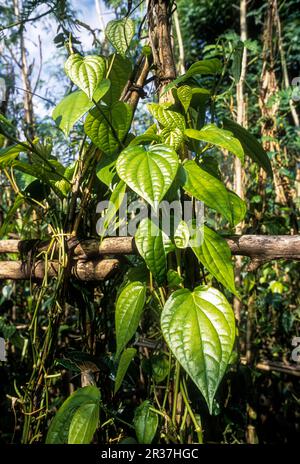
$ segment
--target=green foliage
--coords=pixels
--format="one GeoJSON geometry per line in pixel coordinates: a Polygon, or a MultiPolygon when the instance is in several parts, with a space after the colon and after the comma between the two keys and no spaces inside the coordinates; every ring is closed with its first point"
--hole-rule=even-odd
{"type": "Polygon", "coordinates": [[[92,55],[84,57],[78,54],[72,54],[68,59],[65,64],[65,72],[75,85],[77,85],[85,93],[91,101],[98,86],[104,77],[105,77],[106,63],[103,57],[92,55]]]}
{"type": "Polygon", "coordinates": [[[193,380],[203,395],[212,414],[213,402],[218,387],[226,370],[233,347],[235,336],[235,324],[234,315],[231,307],[222,293],[215,289],[207,287],[198,287],[192,292],[187,289],[178,290],[171,295],[165,304],[161,317],[162,331],[167,342],[174,355],[193,380]]]}
{"type": "Polygon", "coordinates": [[[117,348],[116,353],[116,358],[118,358],[125,347],[137,330],[145,303],[146,291],[145,285],[140,282],[131,282],[123,289],[118,297],[116,304],[115,320],[117,348]]]}
{"type": "Polygon", "coordinates": [[[106,36],[115,49],[117,53],[124,57],[125,56],[135,32],[135,26],[134,21],[130,18],[127,18],[119,20],[113,20],[108,23],[106,27],[105,32],[106,36]]]}
{"type": "Polygon", "coordinates": [[[79,389],[72,394],[63,404],[53,419],[47,434],[46,444],[84,443],[90,443],[98,425],[100,401],[100,393],[98,388],[94,386],[88,386],[79,389]]]}
{"type": "Polygon", "coordinates": [[[138,441],[141,444],[151,444],[153,440],[157,430],[158,424],[158,417],[156,413],[151,410],[151,405],[149,401],[145,401],[135,410],[134,423],[135,429],[138,441]]]}

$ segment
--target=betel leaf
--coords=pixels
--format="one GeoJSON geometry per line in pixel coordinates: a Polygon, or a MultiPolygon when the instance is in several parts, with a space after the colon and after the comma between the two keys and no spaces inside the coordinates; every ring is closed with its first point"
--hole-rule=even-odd
{"type": "Polygon", "coordinates": [[[198,259],[205,267],[217,280],[234,294],[237,295],[234,279],[234,272],[230,249],[225,239],[208,227],[204,225],[203,227],[202,242],[197,245],[193,241],[191,246],[198,259]]]}
{"type": "Polygon", "coordinates": [[[115,321],[117,345],[116,358],[118,358],[125,346],[135,333],[139,324],[145,302],[146,294],[146,286],[140,282],[136,281],[137,282],[132,282],[125,286],[119,295],[116,304],[115,321]]]}
{"type": "Polygon", "coordinates": [[[166,253],[161,229],[152,221],[145,217],[140,223],[135,236],[135,243],[140,254],[146,262],[148,268],[153,275],[158,284],[161,285],[164,281],[166,277],[167,267],[166,253]]]}
{"type": "Polygon", "coordinates": [[[160,133],[164,143],[172,147],[176,150],[178,149],[184,140],[184,133],[180,128],[176,127],[173,128],[165,127],[160,133]]]}
{"type": "Polygon", "coordinates": [[[233,310],[223,294],[215,289],[204,286],[195,288],[193,292],[187,289],[181,289],[174,292],[167,301],[163,309],[161,317],[161,325],[164,337],[175,357],[190,376],[203,395],[207,403],[210,413],[212,413],[214,398],[218,387],[224,375],[229,362],[235,339],[235,322],[233,310]]]}
{"type": "Polygon", "coordinates": [[[66,444],[68,441],[70,425],[76,411],[82,406],[86,404],[97,404],[99,408],[100,396],[100,390],[95,386],[86,386],[75,391],[61,406],[51,422],[47,435],[46,444],[66,444]]]}
{"type": "Polygon", "coordinates": [[[128,104],[121,102],[115,102],[110,108],[103,105],[99,105],[90,111],[86,119],[84,126],[85,133],[89,136],[92,142],[105,153],[109,155],[113,154],[123,141],[129,131],[132,119],[132,109],[128,104]]]}
{"type": "Polygon", "coordinates": [[[77,85],[80,89],[84,91],[89,98],[92,99],[95,91],[102,80],[105,77],[106,63],[104,58],[100,56],[94,55],[90,55],[83,57],[78,54],[71,54],[65,64],[65,72],[75,85],[77,85]]]}
{"type": "Polygon", "coordinates": [[[64,133],[67,136],[74,125],[84,114],[92,108],[93,103],[85,93],[81,90],[77,90],[64,98],[53,110],[52,117],[56,124],[64,133]]]}
{"type": "Polygon", "coordinates": [[[147,105],[150,112],[157,121],[164,127],[172,128],[173,129],[177,128],[183,131],[185,130],[185,120],[183,116],[179,113],[170,109],[169,108],[170,104],[163,104],[151,103],[147,105]]]}
{"type": "Polygon", "coordinates": [[[199,61],[191,65],[191,66],[184,75],[180,76],[165,87],[164,92],[163,91],[162,96],[172,88],[178,84],[185,81],[190,78],[199,75],[215,75],[221,73],[222,67],[222,62],[216,58],[211,59],[199,61]]]}
{"type": "Polygon", "coordinates": [[[178,156],[172,148],[163,144],[159,144],[148,147],[147,151],[143,146],[130,146],[123,150],[118,158],[116,166],[119,177],[134,191],[143,198],[156,210],[160,202],[170,187],[176,175],[179,164],[178,156]]]}
{"type": "Polygon", "coordinates": [[[231,132],[220,128],[213,124],[208,124],[200,130],[190,129],[185,129],[185,135],[191,138],[209,143],[217,146],[227,150],[231,152],[237,156],[243,163],[244,159],[244,151],[242,146],[239,140],[233,136],[231,132]]]}
{"type": "Polygon", "coordinates": [[[26,151],[26,149],[23,145],[17,144],[18,145],[14,145],[3,148],[0,149],[0,169],[4,168],[17,158],[20,153],[26,151]]]}
{"type": "Polygon", "coordinates": [[[126,84],[127,84],[132,72],[132,67],[131,60],[125,58],[120,55],[113,55],[109,57],[108,65],[109,73],[106,77],[111,81],[111,86],[109,90],[103,99],[106,104],[110,106],[114,103],[119,100],[126,84]]]}
{"type": "Polygon", "coordinates": [[[158,425],[158,417],[156,413],[151,410],[151,404],[149,401],[145,401],[135,410],[134,421],[134,425],[138,442],[141,444],[151,444],[152,441],[156,433],[158,425]]]}
{"type": "Polygon", "coordinates": [[[272,168],[270,160],[266,152],[256,138],[244,128],[235,122],[229,119],[225,118],[223,120],[223,127],[227,130],[231,131],[237,139],[239,139],[246,155],[247,155],[255,162],[266,171],[269,176],[273,178],[272,168]]]}
{"type": "Polygon", "coordinates": [[[92,402],[90,403],[86,403],[79,407],[72,418],[69,430],[68,439],[68,444],[90,444],[92,440],[99,423],[99,402],[92,402]]]}
{"type": "Polygon", "coordinates": [[[208,206],[222,214],[229,222],[233,223],[232,210],[231,204],[228,193],[223,183],[213,176],[198,166],[194,160],[189,160],[183,165],[186,175],[186,179],[183,187],[186,192],[192,196],[203,202],[208,206]]]}
{"type": "Polygon", "coordinates": [[[111,20],[107,25],[105,30],[105,34],[107,38],[112,45],[115,49],[121,56],[125,56],[135,32],[135,25],[134,21],[130,18],[126,18],[118,20],[111,20]]]}
{"type": "Polygon", "coordinates": [[[191,87],[187,85],[182,85],[184,86],[180,86],[177,90],[177,94],[178,98],[182,105],[186,113],[188,109],[193,95],[193,91],[191,87]]]}
{"type": "Polygon", "coordinates": [[[128,348],[123,351],[121,356],[120,359],[118,367],[115,381],[114,394],[116,394],[119,389],[120,388],[127,371],[129,366],[137,351],[135,348],[128,348]]]}
{"type": "MultiPolygon", "coordinates": [[[[85,93],[81,90],[77,90],[63,98],[63,100],[53,109],[52,117],[56,124],[64,133],[67,136],[74,125],[80,118],[94,106],[94,104],[85,93]]],[[[110,87],[110,81],[104,78],[100,83],[96,90],[94,94],[94,100],[99,101],[106,93],[110,87]]]]}

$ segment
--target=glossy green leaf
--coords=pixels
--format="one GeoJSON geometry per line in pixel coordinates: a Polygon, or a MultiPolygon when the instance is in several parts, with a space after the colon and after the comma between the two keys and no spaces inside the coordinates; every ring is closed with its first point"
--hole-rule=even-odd
{"type": "Polygon", "coordinates": [[[110,106],[119,100],[126,84],[127,84],[132,72],[132,64],[130,60],[119,55],[112,55],[109,59],[108,65],[109,73],[106,77],[111,81],[111,86],[109,90],[102,100],[110,106]]]}
{"type": "Polygon", "coordinates": [[[235,122],[229,119],[225,118],[223,120],[223,127],[227,130],[231,131],[237,139],[239,139],[246,155],[247,155],[255,162],[266,171],[269,176],[273,178],[272,168],[271,163],[266,152],[261,145],[253,135],[244,128],[235,122]]]}
{"type": "Polygon", "coordinates": [[[146,287],[140,282],[131,282],[124,288],[119,295],[116,303],[115,322],[117,346],[116,358],[118,358],[124,348],[135,333],[138,327],[145,302],[146,294],[146,287]]]}
{"type": "Polygon", "coordinates": [[[164,127],[173,128],[173,129],[178,128],[183,131],[185,130],[185,120],[183,116],[179,113],[170,109],[169,108],[170,104],[163,104],[151,103],[147,105],[150,112],[157,121],[164,127]]]}
{"type": "Polygon", "coordinates": [[[135,236],[135,243],[140,254],[146,262],[148,268],[153,275],[159,286],[164,282],[166,276],[167,268],[166,252],[165,250],[162,232],[160,228],[152,221],[145,217],[140,223],[135,236]]]}
{"type": "Polygon", "coordinates": [[[126,52],[128,49],[135,32],[135,26],[134,21],[130,18],[125,18],[118,20],[111,20],[107,25],[105,30],[105,34],[108,39],[115,49],[121,56],[125,56],[126,52]]]}
{"type": "Polygon", "coordinates": [[[143,146],[131,146],[123,150],[118,158],[116,166],[119,177],[124,180],[129,187],[148,202],[156,211],[159,204],[170,187],[176,175],[179,164],[178,156],[172,148],[162,144],[158,144],[149,147],[147,151],[143,146]]]}
{"type": "Polygon", "coordinates": [[[184,75],[180,76],[165,87],[165,89],[162,95],[163,95],[176,85],[192,77],[199,75],[215,75],[221,73],[222,67],[222,62],[216,58],[211,59],[199,61],[191,65],[191,66],[184,75]]]}
{"type": "Polygon", "coordinates": [[[158,383],[163,382],[166,378],[169,372],[169,361],[167,357],[163,354],[159,354],[157,355],[153,355],[148,359],[151,370],[151,374],[155,382],[158,383]]]}
{"type": "Polygon", "coordinates": [[[91,403],[86,403],[79,407],[72,418],[69,430],[68,439],[68,444],[90,444],[92,440],[99,423],[99,402],[93,402],[91,403]]]}
{"type": "Polygon", "coordinates": [[[154,142],[160,143],[162,141],[160,135],[147,133],[145,133],[135,137],[130,143],[129,145],[131,146],[138,145],[146,145],[151,143],[154,142]]]}
{"type": "Polygon", "coordinates": [[[164,336],[173,354],[195,383],[203,395],[207,403],[210,413],[212,413],[214,397],[228,365],[235,338],[235,321],[232,308],[222,293],[213,288],[205,287],[196,287],[193,292],[187,289],[181,289],[174,292],[167,301],[161,314],[161,325],[164,336]]]}
{"type": "Polygon", "coordinates": [[[115,381],[114,394],[116,394],[119,389],[120,388],[127,371],[129,366],[137,351],[135,348],[128,348],[123,351],[119,361],[116,377],[115,381]]]}
{"type": "Polygon", "coordinates": [[[106,63],[104,58],[96,55],[90,55],[83,57],[78,54],[71,54],[65,64],[65,72],[75,85],[85,92],[89,99],[92,99],[95,91],[104,77],[105,77],[106,63]]]}
{"type": "Polygon", "coordinates": [[[2,169],[9,165],[11,161],[15,160],[20,153],[26,151],[26,150],[22,145],[16,144],[18,145],[9,146],[5,148],[1,148],[0,151],[0,169],[2,169]]]}
{"type": "Polygon", "coordinates": [[[100,392],[98,388],[94,386],[86,386],[75,391],[63,404],[55,415],[50,425],[47,435],[46,444],[64,444],[68,442],[69,432],[70,426],[75,413],[82,406],[86,404],[97,404],[99,409],[100,396],[100,392]]]}
{"type": "Polygon", "coordinates": [[[182,105],[185,111],[186,113],[188,109],[193,95],[193,91],[191,87],[187,85],[183,85],[177,89],[177,94],[178,98],[182,105]]]}
{"type": "Polygon", "coordinates": [[[195,161],[191,160],[184,163],[184,169],[186,173],[186,180],[183,187],[185,191],[199,200],[204,202],[208,206],[222,214],[229,222],[233,222],[231,202],[230,201],[228,193],[223,183],[197,165],[195,161]]]}
{"type": "Polygon", "coordinates": [[[176,127],[173,128],[165,127],[160,133],[164,143],[172,147],[176,150],[178,149],[184,140],[184,133],[180,128],[176,127]]]}
{"type": "Polygon", "coordinates": [[[97,165],[96,172],[96,174],[99,180],[104,183],[107,187],[111,187],[113,181],[116,176],[116,167],[117,154],[110,156],[104,156],[102,157],[97,165]]]}
{"type": "Polygon", "coordinates": [[[208,124],[200,130],[190,129],[185,129],[185,134],[190,138],[203,141],[217,146],[227,150],[231,152],[237,156],[243,163],[244,159],[244,153],[243,148],[239,140],[233,136],[231,132],[220,128],[213,124],[208,124]]]}
{"type": "Polygon", "coordinates": [[[187,248],[189,241],[190,236],[189,232],[189,228],[186,222],[182,220],[181,220],[177,226],[175,231],[174,234],[174,240],[176,247],[182,249],[187,248]]]}
{"type": "Polygon", "coordinates": [[[141,444],[151,444],[156,433],[158,425],[158,417],[156,413],[150,409],[152,404],[148,401],[144,401],[135,411],[134,420],[134,425],[138,441],[141,444]]]}
{"type": "Polygon", "coordinates": [[[64,133],[67,136],[74,125],[84,114],[92,108],[93,103],[85,93],[81,90],[77,90],[64,98],[55,108],[53,111],[52,116],[56,124],[64,133]]]}
{"type": "Polygon", "coordinates": [[[193,250],[198,259],[205,267],[217,280],[234,294],[238,295],[235,288],[234,275],[234,270],[231,255],[231,251],[225,239],[208,227],[204,225],[203,228],[203,239],[201,244],[197,245],[192,245],[193,250]]]}
{"type": "Polygon", "coordinates": [[[129,131],[132,119],[132,109],[128,104],[121,102],[117,102],[110,108],[103,105],[99,105],[90,111],[86,119],[84,126],[85,133],[87,134],[95,145],[109,155],[113,154],[123,141],[129,131]]]}

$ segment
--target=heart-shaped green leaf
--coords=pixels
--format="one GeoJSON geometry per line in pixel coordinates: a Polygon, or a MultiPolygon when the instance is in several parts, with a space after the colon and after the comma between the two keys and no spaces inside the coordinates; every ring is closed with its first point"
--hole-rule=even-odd
{"type": "Polygon", "coordinates": [[[86,119],[84,126],[85,133],[89,136],[93,143],[107,154],[111,155],[121,144],[129,131],[132,119],[132,109],[128,104],[121,102],[117,102],[110,107],[99,105],[90,111],[86,119]]]}
{"type": "Polygon", "coordinates": [[[208,124],[200,130],[190,129],[185,129],[185,134],[190,138],[207,142],[227,150],[231,152],[237,156],[243,163],[244,159],[244,151],[242,146],[239,140],[233,136],[231,132],[220,128],[213,124],[208,124]]]}
{"type": "Polygon", "coordinates": [[[78,408],[73,417],[70,426],[68,437],[68,444],[90,444],[92,440],[99,423],[99,404],[100,403],[96,402],[84,404],[78,408]]]}
{"type": "Polygon", "coordinates": [[[237,294],[235,287],[233,266],[230,249],[225,239],[208,227],[204,225],[203,228],[202,243],[197,245],[193,239],[193,235],[191,244],[193,251],[199,260],[213,276],[234,294],[237,294]]]}
{"type": "Polygon", "coordinates": [[[95,386],[86,386],[75,391],[62,405],[54,417],[50,425],[47,435],[46,444],[64,444],[68,442],[70,425],[77,410],[84,405],[89,404],[97,405],[99,410],[100,394],[99,389],[95,386]]]}
{"type": "Polygon", "coordinates": [[[118,297],[116,305],[115,320],[116,333],[117,347],[116,358],[118,358],[125,346],[135,333],[139,324],[143,308],[145,303],[146,291],[145,285],[136,281],[128,284],[121,292],[118,297]]]}
{"type": "Polygon", "coordinates": [[[235,338],[235,322],[232,308],[222,293],[215,289],[207,287],[198,287],[192,292],[187,289],[181,289],[174,292],[167,301],[161,314],[161,325],[164,336],[171,350],[176,358],[193,380],[203,395],[212,414],[214,396],[227,368],[235,338]]]}
{"type": "Polygon", "coordinates": [[[119,177],[134,191],[143,198],[156,210],[160,202],[170,187],[176,175],[179,164],[178,156],[172,148],[162,144],[150,146],[148,150],[141,146],[131,146],[122,151],[117,161],[116,167],[119,177]]]}
{"type": "Polygon", "coordinates": [[[153,116],[163,127],[167,127],[170,129],[175,129],[177,128],[184,132],[185,129],[185,120],[183,116],[179,113],[170,109],[169,108],[170,104],[162,104],[152,103],[147,105],[149,110],[153,116]]]}
{"type": "Polygon", "coordinates": [[[104,58],[96,55],[90,55],[83,57],[78,54],[71,54],[65,64],[65,72],[75,85],[77,85],[80,89],[84,91],[89,98],[92,99],[95,91],[102,80],[105,77],[106,63],[104,58]]]}
{"type": "Polygon", "coordinates": [[[102,100],[110,106],[119,100],[124,89],[124,88],[128,81],[132,72],[132,65],[130,60],[119,55],[115,55],[110,56],[108,62],[108,69],[110,69],[108,77],[111,82],[111,86],[109,90],[102,100]]]}
{"type": "Polygon", "coordinates": [[[166,276],[167,268],[166,252],[165,251],[163,237],[161,229],[153,222],[149,218],[144,218],[140,223],[135,236],[135,243],[140,254],[143,258],[158,284],[161,285],[164,281],[166,276]]]}
{"type": "Polygon", "coordinates": [[[130,18],[125,18],[118,20],[111,20],[107,25],[105,30],[105,34],[108,39],[115,49],[121,56],[125,56],[126,52],[128,49],[135,32],[135,25],[134,21],[130,18]]]}
{"type": "Polygon", "coordinates": [[[194,160],[189,160],[184,164],[184,168],[186,175],[186,180],[183,187],[188,193],[223,215],[231,224],[233,221],[231,204],[228,193],[223,183],[213,176],[198,166],[194,160]]]}
{"type": "Polygon", "coordinates": [[[92,108],[93,102],[89,98],[83,91],[77,90],[64,98],[55,108],[53,111],[52,116],[56,124],[64,133],[67,136],[74,125],[84,114],[92,108]]]}
{"type": "Polygon", "coordinates": [[[188,109],[191,101],[192,100],[193,92],[191,87],[187,85],[183,85],[177,89],[177,94],[178,98],[182,105],[185,111],[186,113],[188,109]]]}
{"type": "Polygon", "coordinates": [[[145,401],[136,409],[134,417],[134,424],[137,437],[139,444],[151,444],[156,432],[158,425],[158,417],[156,413],[150,409],[152,404],[148,401],[145,401]]]}

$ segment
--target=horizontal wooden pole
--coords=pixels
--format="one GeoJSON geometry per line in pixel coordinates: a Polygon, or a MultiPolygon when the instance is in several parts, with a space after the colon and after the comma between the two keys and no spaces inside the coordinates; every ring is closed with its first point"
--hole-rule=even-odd
{"type": "MultiPolygon", "coordinates": [[[[83,281],[98,281],[107,279],[115,271],[119,268],[120,263],[118,259],[104,259],[100,260],[88,261],[79,260],[75,262],[71,269],[71,275],[77,279],[83,281]]],[[[28,279],[39,280],[43,279],[45,275],[45,262],[41,261],[37,261],[30,266],[20,261],[0,261],[0,279],[24,280],[28,279]]],[[[59,264],[58,261],[49,261],[47,273],[49,277],[56,276],[59,268],[59,264]]]]}
{"type": "MultiPolygon", "coordinates": [[[[276,259],[300,260],[300,235],[245,235],[225,237],[233,255],[238,255],[247,256],[254,260],[268,261],[276,259]]],[[[74,258],[87,260],[96,258],[102,255],[123,255],[136,253],[137,251],[133,237],[108,237],[103,240],[101,244],[99,239],[92,239],[82,240],[72,239],[68,241],[69,246],[72,251],[74,258]]],[[[0,240],[0,253],[20,253],[25,254],[32,246],[34,241],[10,240],[0,240]]],[[[48,248],[45,242],[40,243],[36,242],[36,251],[42,251],[48,248]]]]}

